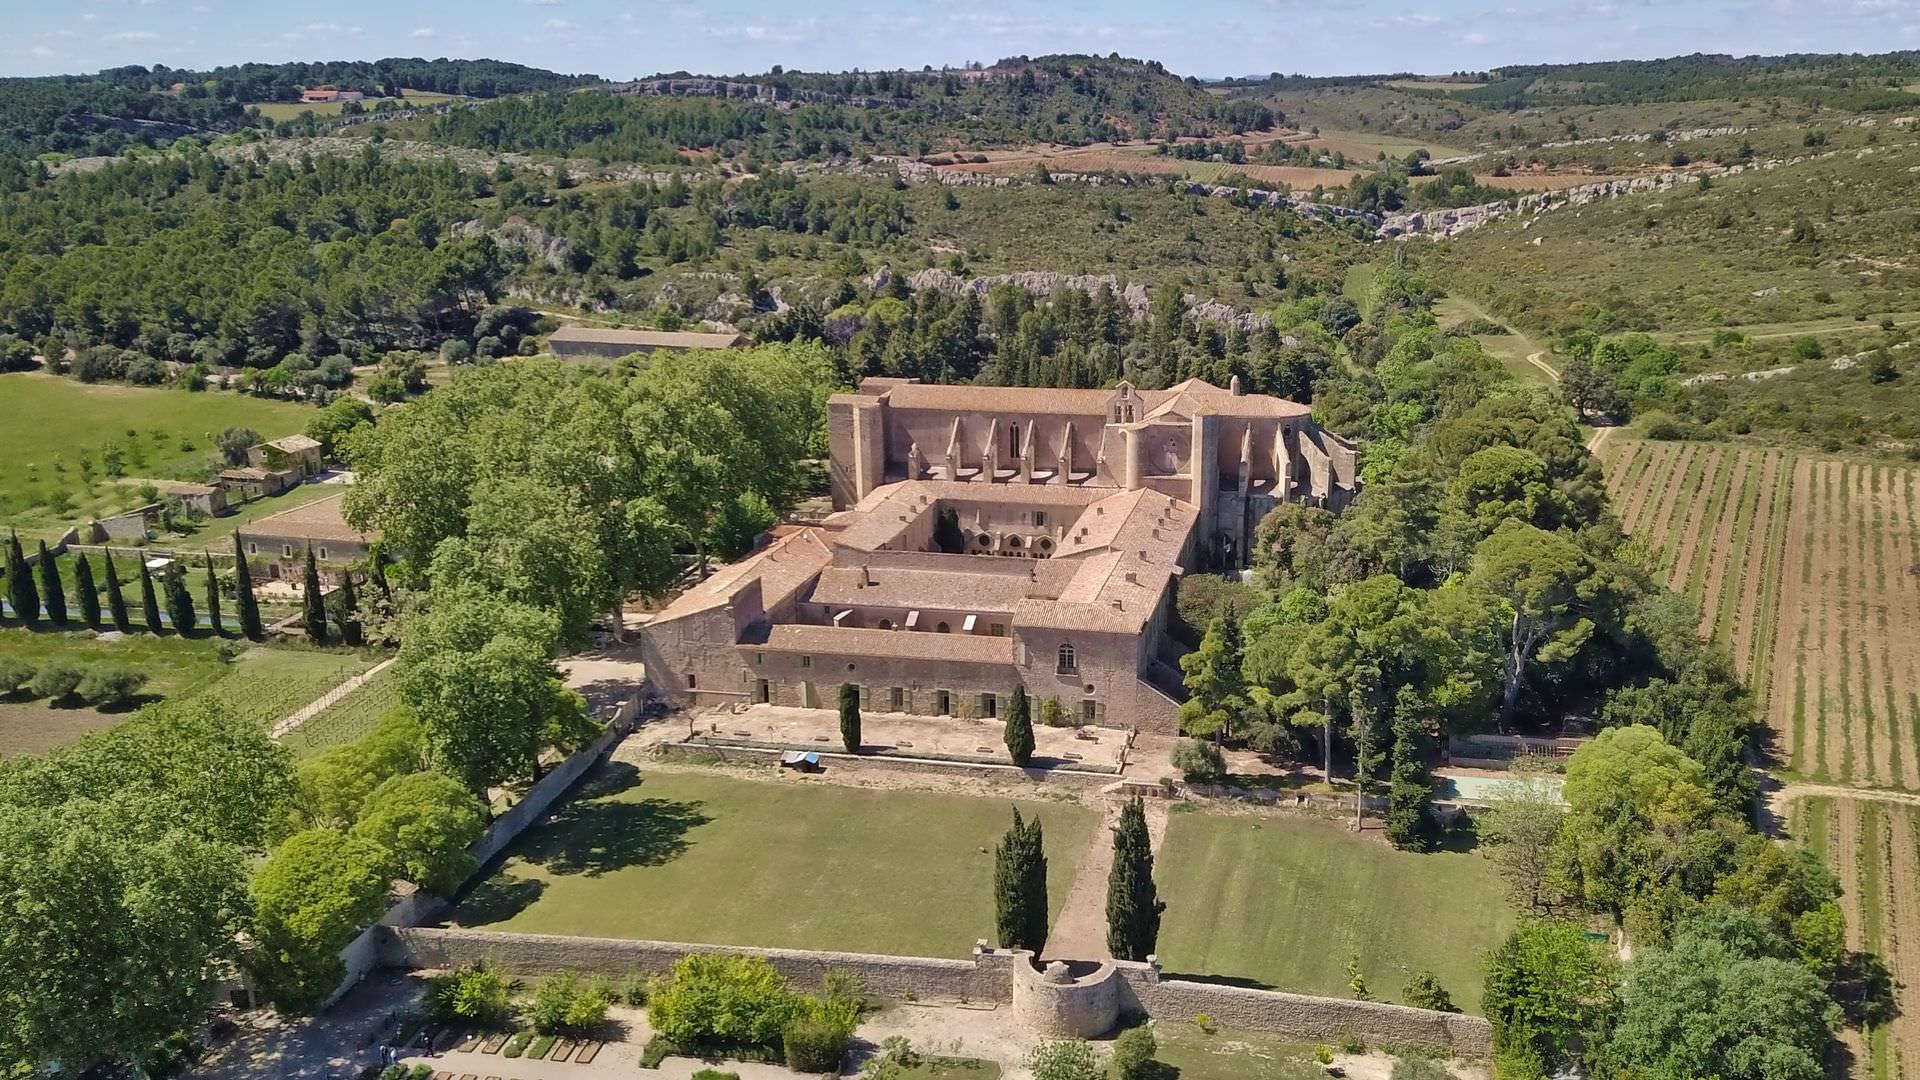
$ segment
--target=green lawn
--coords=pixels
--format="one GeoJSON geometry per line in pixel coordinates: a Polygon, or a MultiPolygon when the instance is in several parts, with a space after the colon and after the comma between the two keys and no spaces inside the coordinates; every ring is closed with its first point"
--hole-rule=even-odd
{"type": "Polygon", "coordinates": [[[137,486],[111,482],[101,456],[110,443],[121,449],[126,477],[190,479],[212,473],[216,452],[213,438],[226,427],[251,427],[268,439],[301,431],[314,413],[308,406],[223,392],[200,392],[103,384],[93,385],[42,373],[0,374],[0,460],[7,463],[0,480],[0,523],[38,531],[124,508],[137,500],[137,486]],[[82,459],[95,465],[91,483],[82,478],[82,459]]]}
{"type": "MultiPolygon", "coordinates": [[[[964,958],[978,938],[992,938],[993,847],[1010,823],[1009,801],[924,792],[856,789],[799,780],[752,780],[695,772],[640,772],[628,763],[612,763],[589,778],[582,797],[559,811],[552,822],[528,831],[505,862],[454,913],[459,925],[501,930],[964,958]]],[[[1098,817],[1086,808],[1050,802],[1020,804],[1023,813],[1037,812],[1045,826],[1050,896],[1056,905],[1064,897],[1098,817]]]]}
{"type": "Polygon", "coordinates": [[[388,712],[401,705],[396,670],[390,667],[329,708],[314,716],[285,736],[283,742],[302,758],[312,756],[332,747],[354,742],[369,733],[388,712]]]}
{"type": "MultiPolygon", "coordinates": [[[[197,691],[223,677],[225,667],[216,654],[216,639],[209,637],[154,636],[136,632],[116,641],[85,637],[81,634],[46,630],[0,629],[0,655],[18,657],[37,667],[56,658],[66,658],[82,664],[109,660],[143,670],[150,678],[145,693],[157,697],[173,697],[197,691]]],[[[132,606],[138,608],[136,590],[132,606]]]]}
{"type": "Polygon", "coordinates": [[[1479,1008],[1482,955],[1502,940],[1516,920],[1492,865],[1479,855],[1455,853],[1415,854],[1396,851],[1373,837],[1357,837],[1337,823],[1297,818],[1264,818],[1198,813],[1174,814],[1155,873],[1167,906],[1158,952],[1167,971],[1248,980],[1285,990],[1349,996],[1345,964],[1355,956],[1375,998],[1396,1002],[1409,975],[1430,968],[1464,1010],[1479,1008]]]}

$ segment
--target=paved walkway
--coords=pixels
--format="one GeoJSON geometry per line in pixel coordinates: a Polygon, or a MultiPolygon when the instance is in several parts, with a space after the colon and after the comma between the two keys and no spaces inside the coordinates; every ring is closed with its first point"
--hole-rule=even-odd
{"type": "Polygon", "coordinates": [[[333,688],[316,700],[277,723],[271,731],[272,738],[281,739],[316,715],[335,704],[392,665],[397,658],[389,658],[358,675],[352,677],[333,688]]]}
{"type": "MultiPolygon", "coordinates": [[[[1113,857],[1113,830],[1117,828],[1124,800],[1108,799],[1101,822],[1080,858],[1075,877],[1061,905],[1044,951],[1046,959],[1095,960],[1112,959],[1107,944],[1106,898],[1113,857]]],[[[1168,823],[1168,803],[1162,799],[1144,800],[1151,845],[1157,857],[1163,843],[1168,823]]]]}

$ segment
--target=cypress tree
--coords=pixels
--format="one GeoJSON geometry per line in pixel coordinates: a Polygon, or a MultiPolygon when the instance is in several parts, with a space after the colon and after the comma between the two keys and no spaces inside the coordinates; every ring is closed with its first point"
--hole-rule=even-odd
{"type": "Polygon", "coordinates": [[[862,743],[860,703],[858,686],[851,683],[842,683],[839,693],[839,722],[843,745],[847,753],[858,753],[862,743]]]}
{"type": "Polygon", "coordinates": [[[164,571],[163,590],[165,594],[168,617],[175,633],[182,635],[190,634],[197,626],[197,615],[186,583],[184,566],[176,560],[170,563],[164,571]]]}
{"type": "Polygon", "coordinates": [[[376,551],[371,557],[371,578],[382,603],[390,604],[392,600],[392,593],[385,569],[385,559],[376,551]]]}
{"type": "Polygon", "coordinates": [[[142,616],[147,631],[156,635],[161,633],[163,624],[148,559],[136,551],[136,556],[140,564],[142,616]]]}
{"type": "Polygon", "coordinates": [[[1416,720],[1404,711],[1395,719],[1385,828],[1388,840],[1398,849],[1421,851],[1429,850],[1434,844],[1439,830],[1432,806],[1432,784],[1424,762],[1424,733],[1416,720]]]}
{"type": "Polygon", "coordinates": [[[1153,854],[1142,801],[1137,794],[1124,805],[1119,824],[1113,831],[1114,856],[1109,879],[1107,900],[1108,948],[1116,959],[1143,961],[1155,951],[1159,927],[1165,904],[1158,898],[1153,876],[1153,854]]]}
{"type": "Polygon", "coordinates": [[[44,540],[38,542],[37,564],[40,580],[40,591],[43,609],[47,618],[58,626],[67,623],[68,614],[64,590],[56,560],[49,552],[46,544],[44,540]]]}
{"type": "Polygon", "coordinates": [[[1014,763],[1023,766],[1029,764],[1035,749],[1035,738],[1031,721],[1031,708],[1024,686],[1017,684],[1013,690],[1004,729],[1004,742],[1014,763]]]}
{"type": "Polygon", "coordinates": [[[1044,950],[1048,926],[1046,865],[1041,824],[1037,817],[1025,822],[1015,808],[1012,826],[995,850],[996,941],[1001,948],[1026,949],[1038,954],[1044,950]]]}
{"type": "Polygon", "coordinates": [[[350,571],[343,574],[341,585],[333,596],[332,613],[340,640],[350,646],[359,646],[362,642],[361,628],[357,615],[357,596],[350,571]]]}
{"type": "Polygon", "coordinates": [[[89,560],[83,551],[76,555],[75,577],[79,603],[83,620],[87,626],[98,626],[101,620],[101,608],[99,595],[89,560]]]}
{"type": "Polygon", "coordinates": [[[236,596],[241,632],[246,638],[256,641],[263,639],[264,634],[249,569],[238,533],[233,536],[236,562],[236,596]]]}
{"type": "Polygon", "coordinates": [[[111,617],[117,631],[124,633],[130,632],[131,625],[125,600],[114,562],[109,548],[104,556],[108,598],[111,617]]]}
{"type": "Polygon", "coordinates": [[[307,548],[303,586],[303,619],[308,636],[315,644],[325,644],[328,636],[327,623],[317,566],[312,548],[307,548]]]}
{"type": "Polygon", "coordinates": [[[220,603],[219,588],[216,572],[209,553],[203,553],[206,576],[205,587],[205,598],[209,622],[215,634],[221,636],[225,634],[220,603]]]}
{"type": "Polygon", "coordinates": [[[8,589],[8,602],[13,610],[14,617],[30,625],[37,624],[40,617],[40,606],[38,594],[31,573],[24,560],[24,556],[16,533],[11,532],[6,555],[6,566],[8,589]]]}

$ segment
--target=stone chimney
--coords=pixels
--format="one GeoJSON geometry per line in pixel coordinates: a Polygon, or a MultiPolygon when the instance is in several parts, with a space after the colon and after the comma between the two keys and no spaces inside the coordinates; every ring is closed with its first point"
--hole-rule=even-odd
{"type": "Polygon", "coordinates": [[[1234,396],[1244,396],[1245,392],[1241,377],[1237,374],[1231,375],[1229,386],[1230,393],[1234,396]]]}

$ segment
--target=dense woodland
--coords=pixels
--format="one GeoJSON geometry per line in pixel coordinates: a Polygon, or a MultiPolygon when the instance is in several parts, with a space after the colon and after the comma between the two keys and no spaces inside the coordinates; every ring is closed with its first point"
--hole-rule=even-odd
{"type": "Polygon", "coordinates": [[[118,154],[131,147],[164,145],[187,133],[227,131],[254,123],[245,106],[256,103],[299,100],[302,88],[321,86],[360,91],[371,96],[393,96],[408,89],[483,98],[597,82],[593,76],[567,76],[501,61],[392,58],[376,61],[236,65],[204,71],[136,66],[107,69],[95,75],[0,79],[0,155],[56,153],[84,156],[118,154]]]}

